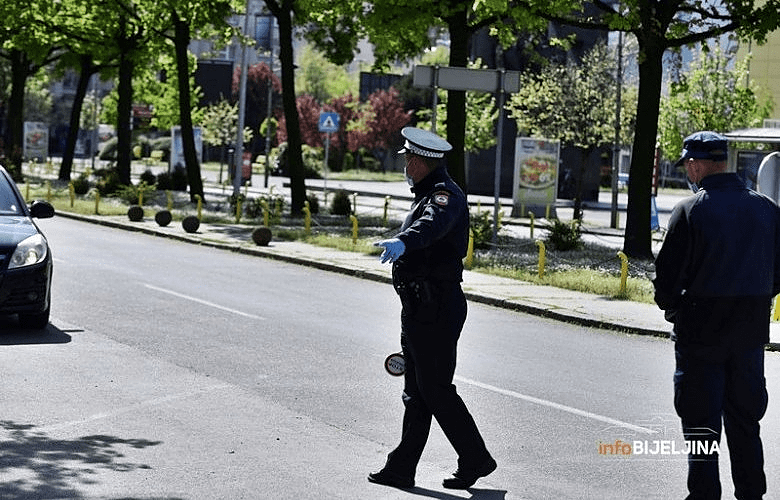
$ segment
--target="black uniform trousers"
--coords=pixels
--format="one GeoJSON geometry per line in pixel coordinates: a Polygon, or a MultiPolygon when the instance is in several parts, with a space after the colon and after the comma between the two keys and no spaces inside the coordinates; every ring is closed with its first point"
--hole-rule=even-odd
{"type": "Polygon", "coordinates": [[[399,292],[402,304],[401,324],[402,328],[401,342],[405,360],[404,389],[402,397],[405,406],[401,442],[388,456],[386,468],[402,475],[413,478],[428,438],[433,416],[458,455],[458,466],[460,470],[474,470],[489,459],[490,455],[471,415],[452,383],[456,364],[457,343],[466,317],[466,300],[458,282],[429,282],[425,283],[424,294],[399,292]]]}
{"type": "Polygon", "coordinates": [[[744,500],[761,498],[766,491],[766,480],[763,468],[763,455],[759,422],[766,410],[768,399],[764,374],[764,345],[752,348],[730,349],[712,357],[713,348],[697,347],[675,343],[676,368],[674,378],[674,401],[676,410],[681,419],[685,439],[692,442],[703,441],[710,443],[703,449],[693,449],[698,452],[689,454],[688,487],[690,493],[687,498],[692,500],[719,499],[721,495],[718,467],[718,454],[701,453],[711,449],[711,442],[720,442],[722,426],[725,428],[736,498],[744,500]]]}

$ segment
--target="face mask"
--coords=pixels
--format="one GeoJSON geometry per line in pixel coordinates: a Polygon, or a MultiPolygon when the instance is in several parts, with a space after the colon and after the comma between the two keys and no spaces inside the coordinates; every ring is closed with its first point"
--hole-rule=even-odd
{"type": "Polygon", "coordinates": [[[405,166],[404,169],[404,176],[406,181],[408,185],[413,187],[414,186],[414,182],[412,178],[407,174],[407,170],[405,166]]]}
{"type": "Polygon", "coordinates": [[[686,181],[690,190],[694,193],[696,193],[699,189],[699,185],[698,187],[697,183],[693,182],[688,175],[688,173],[686,170],[686,181]]]}

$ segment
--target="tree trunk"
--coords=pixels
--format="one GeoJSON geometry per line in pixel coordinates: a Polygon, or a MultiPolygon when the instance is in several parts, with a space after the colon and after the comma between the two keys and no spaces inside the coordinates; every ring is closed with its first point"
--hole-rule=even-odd
{"type": "Polygon", "coordinates": [[[131,169],[132,153],[131,149],[132,133],[132,100],[133,96],[132,81],[134,66],[131,55],[132,47],[132,41],[125,39],[119,41],[120,52],[119,61],[119,69],[117,91],[118,95],[117,108],[117,158],[116,167],[120,182],[125,185],[131,185],[131,169]]]}
{"type": "MultiPolygon", "coordinates": [[[[305,203],[305,186],[299,117],[297,108],[294,83],[294,54],[292,40],[293,35],[291,14],[292,10],[292,0],[284,0],[281,9],[276,9],[275,15],[279,24],[280,57],[282,78],[282,90],[283,104],[286,122],[288,148],[287,149],[287,158],[290,178],[291,196],[291,214],[296,215],[301,214],[305,203]]],[[[272,1],[266,4],[271,8],[272,1]]]]}
{"type": "Polygon", "coordinates": [[[69,126],[65,149],[62,160],[58,176],[58,179],[64,181],[70,181],[75,150],[76,145],[80,128],[80,118],[84,101],[89,84],[90,78],[97,70],[93,64],[91,56],[85,55],[80,57],[81,63],[79,80],[71,109],[69,126]]]}
{"type": "Polygon", "coordinates": [[[6,167],[14,180],[18,182],[23,181],[22,169],[24,118],[23,112],[24,108],[24,94],[26,81],[30,73],[30,65],[26,53],[13,49],[10,54],[11,58],[12,77],[11,93],[8,105],[8,121],[5,144],[5,154],[8,161],[6,167]]]}
{"type": "Polygon", "coordinates": [[[650,204],[652,177],[655,156],[662,73],[662,61],[664,46],[660,40],[646,39],[640,41],[639,85],[636,124],[629,178],[627,217],[624,242],[624,251],[629,257],[648,259],[653,259],[650,221],[650,204]]]}
{"type": "MultiPolygon", "coordinates": [[[[454,181],[467,193],[467,181],[465,169],[466,100],[466,92],[449,90],[447,104],[447,140],[453,145],[453,150],[448,153],[448,170],[454,181]]],[[[466,67],[468,59],[468,42],[470,34],[467,19],[467,13],[465,9],[455,13],[447,19],[451,43],[449,65],[453,67],[466,67]]]]}
{"type": "Polygon", "coordinates": [[[586,173],[588,160],[593,150],[592,148],[586,149],[581,147],[577,147],[580,158],[580,165],[579,174],[576,183],[573,210],[573,219],[581,222],[583,218],[582,201],[582,195],[584,179],[586,173]]]}
{"type": "Polygon", "coordinates": [[[190,188],[190,201],[196,201],[196,196],[203,198],[204,194],[200,166],[198,162],[194,136],[191,108],[190,88],[189,81],[190,76],[187,51],[191,36],[189,25],[177,17],[175,21],[175,45],[178,80],[180,121],[183,149],[188,180],[190,188]]]}

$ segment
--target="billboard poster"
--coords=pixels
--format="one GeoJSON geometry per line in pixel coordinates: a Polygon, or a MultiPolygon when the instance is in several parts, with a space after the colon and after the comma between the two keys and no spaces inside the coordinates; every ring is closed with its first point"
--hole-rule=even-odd
{"type": "Polygon", "coordinates": [[[24,122],[24,136],[23,155],[24,159],[28,161],[34,159],[40,162],[45,162],[48,157],[48,152],[49,134],[48,127],[45,123],[39,122],[24,122]]]}
{"type": "MultiPolygon", "coordinates": [[[[170,156],[169,171],[173,171],[178,166],[185,168],[186,165],[184,155],[182,134],[180,126],[174,126],[171,130],[171,149],[170,156]]],[[[198,164],[202,164],[202,131],[200,127],[193,127],[193,132],[198,164]]]]}
{"type": "Polygon", "coordinates": [[[536,216],[554,217],[554,207],[557,196],[558,172],[560,153],[560,141],[522,137],[517,137],[515,148],[515,161],[513,191],[513,216],[524,217],[531,211],[536,216]]]}

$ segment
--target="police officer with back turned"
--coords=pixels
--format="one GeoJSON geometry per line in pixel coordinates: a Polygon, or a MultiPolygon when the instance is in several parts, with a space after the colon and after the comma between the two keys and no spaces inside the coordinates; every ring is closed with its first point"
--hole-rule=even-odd
{"type": "Polygon", "coordinates": [[[721,495],[718,466],[718,455],[721,430],[725,426],[736,499],[760,499],[767,491],[759,423],[766,410],[768,398],[764,373],[764,344],[768,342],[771,298],[780,291],[780,211],[771,199],[747,188],[735,173],[726,172],[727,139],[719,134],[703,130],[685,138],[682,157],[677,164],[684,164],[696,194],[681,201],[673,210],[663,245],[656,258],[655,300],[673,326],[672,338],[675,342],[674,406],[682,422],[683,434],[691,451],[688,456],[688,499],[719,499],[721,495]]]}
{"type": "Polygon", "coordinates": [[[407,126],[402,131],[406,143],[399,153],[404,153],[406,162],[405,174],[415,196],[414,204],[398,234],[393,238],[375,243],[385,249],[380,258],[382,262],[392,262],[393,285],[401,301],[401,342],[405,363],[403,402],[405,406],[400,444],[388,455],[385,467],[367,477],[370,482],[401,488],[413,488],[416,469],[428,437],[434,417],[458,455],[458,467],[452,478],[445,479],[442,486],[453,489],[466,489],[498,467],[488,451],[473,419],[452,382],[455,370],[457,342],[466,318],[466,301],[461,286],[463,268],[462,261],[466,253],[469,227],[469,214],[465,195],[449,175],[440,160],[453,147],[435,133],[407,126]]]}

